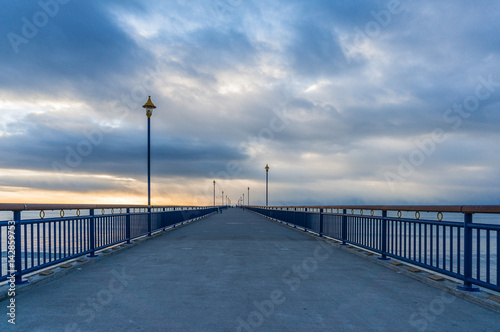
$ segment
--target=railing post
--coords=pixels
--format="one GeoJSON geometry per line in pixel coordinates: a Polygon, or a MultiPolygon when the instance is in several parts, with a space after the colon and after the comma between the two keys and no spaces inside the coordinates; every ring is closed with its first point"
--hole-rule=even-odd
{"type": "Polygon", "coordinates": [[[166,208],[162,208],[162,212],[161,217],[163,227],[163,231],[166,231],[166,216],[167,218],[166,212],[166,208]]]}
{"type": "Polygon", "coordinates": [[[343,209],[342,222],[342,245],[347,245],[346,241],[347,237],[347,210],[345,209],[343,209]]]}
{"type": "Polygon", "coordinates": [[[303,222],[304,230],[302,231],[307,232],[307,228],[306,224],[307,224],[308,215],[307,213],[308,209],[306,207],[304,210],[303,216],[304,214],[304,220],[303,222]]]}
{"type": "Polygon", "coordinates": [[[130,208],[127,208],[126,211],[126,232],[127,244],[131,244],[131,221],[130,208]]]}
{"type": "Polygon", "coordinates": [[[323,236],[323,209],[319,209],[319,232],[318,236],[321,237],[323,236]]]}
{"type": "Polygon", "coordinates": [[[478,287],[474,287],[469,280],[472,276],[472,249],[473,245],[472,240],[472,229],[470,226],[472,223],[472,213],[464,213],[464,268],[463,285],[458,285],[456,288],[463,291],[476,292],[480,291],[478,287]]]}
{"type": "Polygon", "coordinates": [[[89,246],[91,251],[89,255],[86,256],[89,257],[95,257],[99,256],[95,254],[95,211],[94,209],[90,209],[90,222],[89,229],[90,227],[89,234],[89,246]]]}
{"type": "Polygon", "coordinates": [[[381,246],[382,256],[377,259],[384,260],[389,260],[391,259],[386,256],[387,252],[387,211],[383,209],[382,214],[382,223],[381,228],[382,226],[381,233],[381,246]]]}
{"type": "Polygon", "coordinates": [[[150,206],[148,209],[148,236],[152,236],[152,217],[151,213],[152,213],[150,206]]]}
{"type": "Polygon", "coordinates": [[[15,249],[14,247],[15,253],[14,263],[15,273],[15,284],[19,285],[28,283],[28,279],[23,279],[22,274],[22,251],[21,238],[22,240],[21,233],[21,211],[20,210],[16,211],[13,211],[14,215],[15,231],[14,237],[15,243],[15,249]]]}

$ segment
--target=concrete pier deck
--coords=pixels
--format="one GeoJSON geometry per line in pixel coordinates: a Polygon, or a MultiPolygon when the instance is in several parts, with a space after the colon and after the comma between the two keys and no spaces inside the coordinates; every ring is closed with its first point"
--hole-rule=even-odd
{"type": "Polygon", "coordinates": [[[114,255],[102,258],[62,277],[26,290],[16,296],[16,326],[8,324],[6,312],[7,299],[1,302],[0,331],[278,331],[498,331],[500,324],[500,314],[466,301],[333,246],[327,242],[267,220],[253,213],[239,209],[228,209],[222,213],[162,235],[114,255]]]}

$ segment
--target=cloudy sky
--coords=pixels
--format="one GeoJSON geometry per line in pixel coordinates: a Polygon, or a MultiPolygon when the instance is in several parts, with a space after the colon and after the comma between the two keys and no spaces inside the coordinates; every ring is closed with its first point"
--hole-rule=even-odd
{"type": "Polygon", "coordinates": [[[250,186],[250,204],[265,203],[265,165],[269,163],[269,204],[500,204],[500,2],[455,0],[432,1],[224,0],[106,0],[42,0],[38,1],[2,1],[0,5],[0,193],[1,202],[120,203],[147,203],[147,119],[142,107],[150,94],[157,107],[151,120],[152,160],[152,204],[211,204],[215,179],[218,203],[224,191],[234,204],[250,186]]]}

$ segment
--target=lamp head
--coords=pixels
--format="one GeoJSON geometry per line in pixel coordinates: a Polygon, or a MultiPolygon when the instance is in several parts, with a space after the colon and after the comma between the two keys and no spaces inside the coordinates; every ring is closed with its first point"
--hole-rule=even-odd
{"type": "Polygon", "coordinates": [[[270,168],[267,163],[265,168],[266,170],[267,173],[270,168]]]}
{"type": "Polygon", "coordinates": [[[142,107],[146,109],[146,114],[148,118],[150,118],[154,109],[157,107],[152,103],[151,98],[149,95],[148,100],[142,107]]]}

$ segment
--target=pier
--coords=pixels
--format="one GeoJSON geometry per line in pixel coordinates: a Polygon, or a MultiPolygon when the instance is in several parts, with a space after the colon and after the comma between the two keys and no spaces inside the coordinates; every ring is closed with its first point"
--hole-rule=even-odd
{"type": "MultiPolygon", "coordinates": [[[[273,331],[448,331],[497,330],[500,322],[500,313],[467,301],[446,291],[418,281],[383,265],[391,262],[374,263],[361,256],[378,255],[359,245],[349,249],[336,239],[316,234],[308,227],[296,227],[265,218],[255,210],[230,208],[220,213],[209,212],[204,219],[199,219],[182,227],[139,238],[125,249],[125,242],[113,244],[122,248],[110,254],[100,253],[109,249],[94,247],[97,258],[88,257],[80,264],[73,260],[68,261],[73,264],[64,275],[58,275],[61,268],[51,267],[55,272],[39,285],[21,290],[27,285],[19,285],[20,292],[16,296],[16,330],[53,331],[273,331]]],[[[7,299],[2,304],[0,330],[5,331],[10,328],[5,315],[7,299]]]]}

